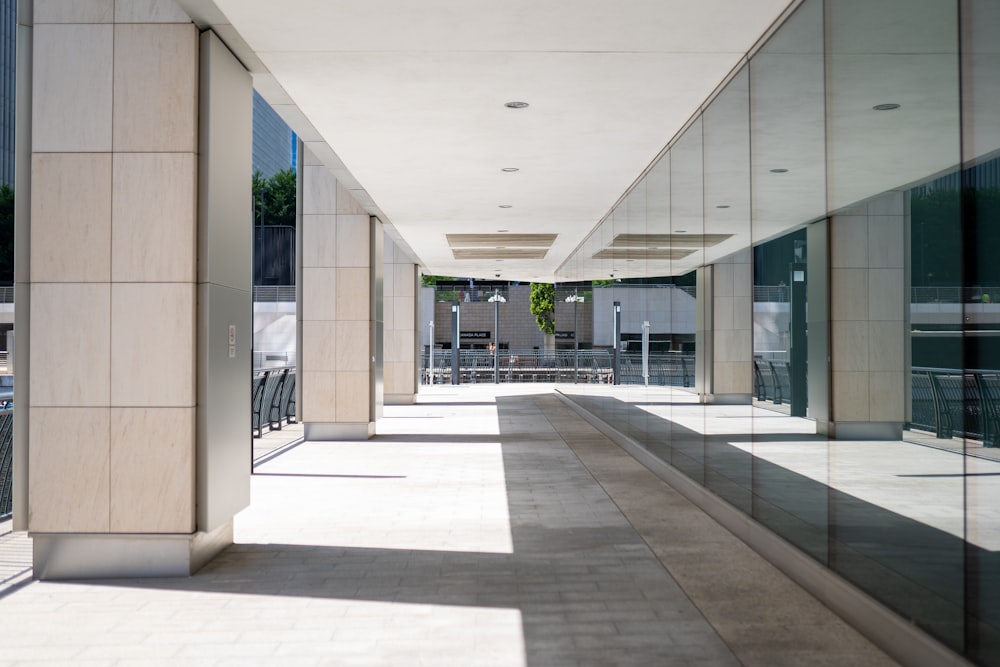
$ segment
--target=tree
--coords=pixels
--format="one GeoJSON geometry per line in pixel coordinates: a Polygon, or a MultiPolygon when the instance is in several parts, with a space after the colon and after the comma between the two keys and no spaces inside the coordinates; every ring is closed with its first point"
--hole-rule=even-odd
{"type": "Polygon", "coordinates": [[[297,187],[295,170],[291,168],[278,172],[266,179],[259,170],[255,171],[252,178],[252,183],[254,214],[254,225],[278,225],[295,226],[296,216],[296,195],[297,187]]]}
{"type": "Polygon", "coordinates": [[[422,286],[429,287],[433,287],[439,282],[455,281],[454,277],[421,274],[421,280],[422,286]]]}
{"type": "Polygon", "coordinates": [[[555,307],[555,294],[554,285],[550,283],[532,283],[530,297],[530,312],[534,315],[540,331],[548,335],[555,335],[554,313],[555,307]]]}

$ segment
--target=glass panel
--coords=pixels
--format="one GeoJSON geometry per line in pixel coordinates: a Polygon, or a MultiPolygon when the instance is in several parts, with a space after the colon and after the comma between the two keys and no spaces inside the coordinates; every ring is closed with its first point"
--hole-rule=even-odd
{"type": "MultiPolygon", "coordinates": [[[[796,418],[791,415],[792,379],[823,373],[825,364],[817,364],[806,373],[801,358],[792,371],[792,289],[795,285],[799,315],[806,304],[802,294],[807,283],[794,280],[806,261],[804,224],[825,214],[825,121],[823,31],[823,3],[817,0],[805,2],[750,61],[751,162],[752,166],[754,269],[754,389],[757,397],[753,431],[754,518],[823,563],[827,561],[827,448],[825,438],[815,437],[815,422],[801,418],[806,414],[802,392],[797,393],[796,418]]],[[[800,355],[806,327],[802,317],[797,317],[796,336],[800,355]]],[[[822,378],[813,383],[822,386],[822,378]]]]}
{"type": "Polygon", "coordinates": [[[1000,519],[996,510],[1000,472],[1000,338],[997,333],[1000,312],[1000,195],[1000,85],[1000,42],[995,38],[1000,30],[1000,4],[992,0],[968,0],[962,3],[963,133],[964,144],[963,211],[967,265],[966,294],[979,302],[966,300],[966,315],[969,319],[965,334],[966,369],[973,371],[978,391],[981,438],[966,440],[966,578],[966,650],[969,658],[982,664],[1000,664],[1000,519]]]}
{"type": "MultiPolygon", "coordinates": [[[[704,199],[704,177],[702,119],[695,120],[670,150],[671,197],[670,233],[676,237],[701,235],[704,231],[703,221],[704,199]]],[[[692,403],[675,405],[672,411],[672,443],[670,463],[697,482],[704,484],[704,439],[705,427],[704,408],[700,405],[692,403]]],[[[704,262],[704,249],[701,243],[692,242],[690,248],[683,248],[684,256],[675,255],[674,264],[676,272],[678,266],[700,267],[704,262]]]]}
{"type": "MultiPolygon", "coordinates": [[[[748,68],[742,68],[712,102],[703,115],[704,193],[704,233],[702,246],[707,260],[714,262],[714,293],[711,298],[714,333],[713,393],[731,396],[750,395],[751,307],[749,276],[743,276],[749,269],[747,248],[750,237],[750,131],[748,68]]],[[[743,404],[703,408],[706,415],[705,457],[706,461],[705,480],[707,488],[745,512],[751,512],[752,457],[748,438],[752,430],[752,405],[743,404]]]]}
{"type": "MultiPolygon", "coordinates": [[[[908,357],[916,370],[922,361],[917,335],[911,348],[907,331],[926,320],[910,304],[909,279],[927,279],[906,270],[907,263],[944,285],[961,277],[960,225],[957,175],[948,176],[960,162],[957,3],[940,0],[840,0],[827,4],[828,202],[834,213],[830,220],[832,406],[837,432],[859,424],[869,432],[890,428],[913,417],[908,395],[915,393],[908,357]],[[912,249],[920,253],[929,232],[951,236],[919,260],[905,252],[908,214],[912,249]]],[[[829,474],[831,524],[830,567],[959,652],[964,644],[963,610],[964,502],[962,426],[953,438],[942,432],[931,448],[900,441],[852,442],[842,438],[831,442],[829,474]]],[[[952,397],[958,422],[963,422],[965,393],[961,344],[961,304],[954,304],[935,315],[938,325],[956,330],[943,336],[956,344],[939,346],[938,361],[952,371],[934,375],[931,386],[952,397]]]]}

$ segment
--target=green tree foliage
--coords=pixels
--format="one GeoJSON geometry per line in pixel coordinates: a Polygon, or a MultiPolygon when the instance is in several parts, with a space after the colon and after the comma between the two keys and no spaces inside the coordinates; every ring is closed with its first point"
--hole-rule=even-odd
{"type": "Polygon", "coordinates": [[[554,335],[555,331],[554,313],[555,307],[555,292],[554,285],[549,283],[532,283],[530,297],[530,312],[534,315],[540,331],[548,335],[554,335]]]}
{"type": "Polygon", "coordinates": [[[8,184],[2,184],[0,188],[0,284],[12,284],[14,276],[14,191],[8,184]]]}
{"type": "Polygon", "coordinates": [[[266,179],[259,170],[253,174],[252,183],[254,214],[254,225],[285,225],[294,227],[296,223],[296,174],[294,169],[290,168],[279,172],[266,179]]]}
{"type": "Polygon", "coordinates": [[[433,275],[427,275],[421,274],[421,285],[427,287],[434,287],[438,282],[447,281],[455,281],[453,277],[433,275]]]}

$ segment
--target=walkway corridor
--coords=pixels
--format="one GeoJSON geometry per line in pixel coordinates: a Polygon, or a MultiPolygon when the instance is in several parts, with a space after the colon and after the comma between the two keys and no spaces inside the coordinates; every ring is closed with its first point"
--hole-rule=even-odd
{"type": "Polygon", "coordinates": [[[34,582],[0,593],[0,664],[262,664],[518,666],[577,665],[888,665],[891,661],[848,626],[569,410],[547,387],[539,386],[432,387],[415,406],[387,407],[376,438],[369,442],[297,444],[275,452],[255,468],[251,507],[236,518],[236,544],[195,576],[185,579],[125,580],[73,583],[34,582]]]}

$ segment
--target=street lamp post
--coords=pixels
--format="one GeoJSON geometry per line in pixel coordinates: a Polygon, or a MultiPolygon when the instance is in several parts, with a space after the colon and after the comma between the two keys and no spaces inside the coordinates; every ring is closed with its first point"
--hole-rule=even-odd
{"type": "Polygon", "coordinates": [[[579,359],[578,356],[579,349],[578,328],[578,312],[577,305],[584,301],[584,297],[578,296],[578,288],[574,288],[574,294],[570,295],[565,298],[565,302],[572,302],[574,305],[574,384],[578,382],[579,359]]]}
{"type": "Polygon", "coordinates": [[[645,386],[649,386],[649,353],[650,331],[650,321],[644,321],[642,325],[642,370],[645,386]]]}
{"type": "Polygon", "coordinates": [[[430,379],[429,384],[434,385],[434,346],[435,342],[434,337],[434,321],[430,319],[429,323],[430,338],[428,367],[429,365],[429,377],[430,379]]]}
{"type": "Polygon", "coordinates": [[[452,304],[452,366],[452,373],[451,384],[456,385],[460,384],[460,374],[461,370],[460,361],[460,305],[457,301],[452,304]]]}
{"type": "Polygon", "coordinates": [[[499,385],[499,303],[506,303],[506,298],[498,293],[500,289],[496,288],[494,294],[487,300],[494,304],[495,315],[494,322],[494,348],[493,352],[494,360],[494,383],[499,385]]]}
{"type": "Polygon", "coordinates": [[[620,370],[621,352],[620,348],[621,332],[621,305],[619,301],[614,301],[613,342],[614,353],[613,364],[613,385],[620,385],[620,370]]]}

